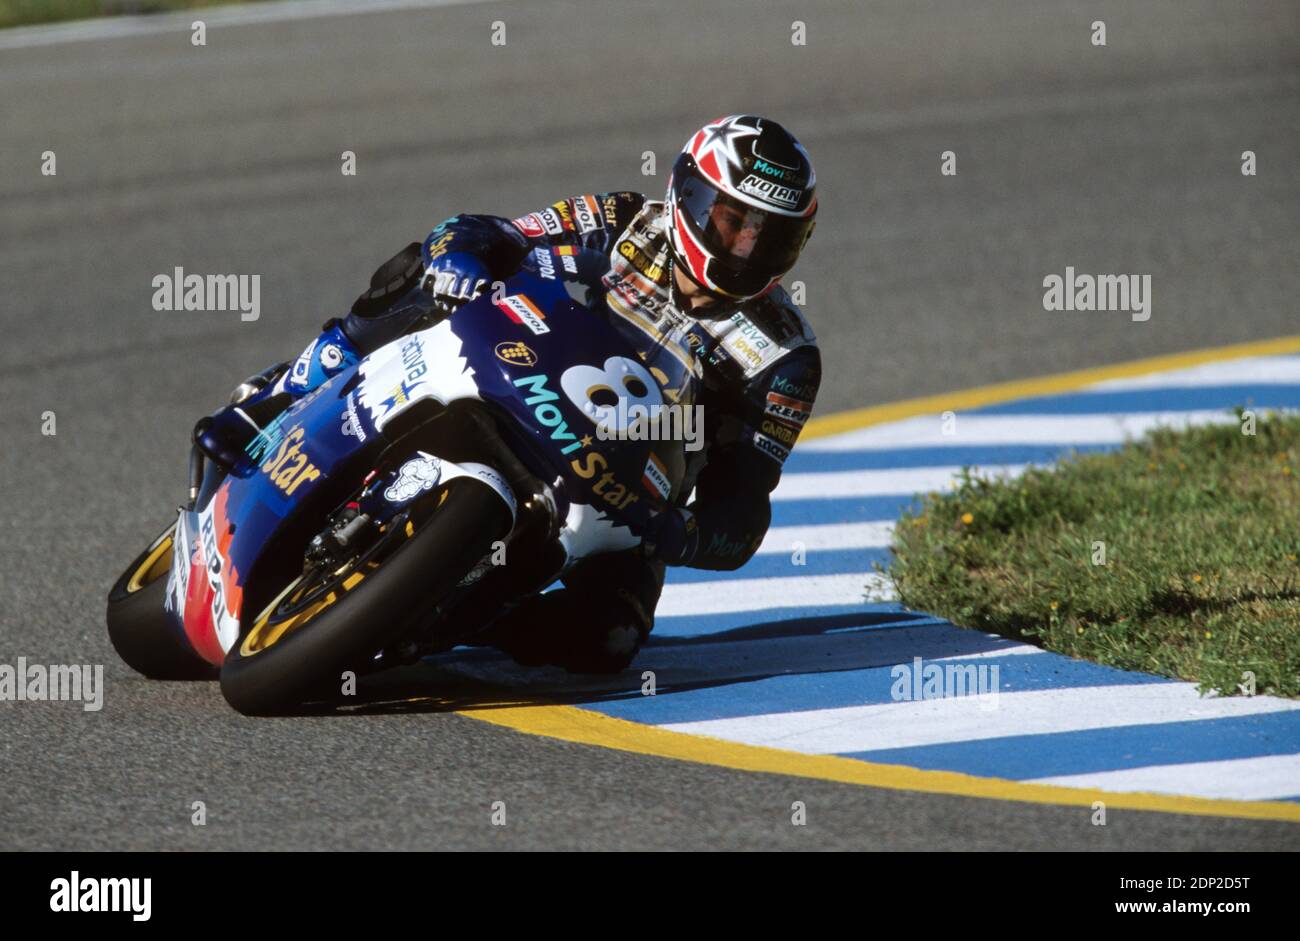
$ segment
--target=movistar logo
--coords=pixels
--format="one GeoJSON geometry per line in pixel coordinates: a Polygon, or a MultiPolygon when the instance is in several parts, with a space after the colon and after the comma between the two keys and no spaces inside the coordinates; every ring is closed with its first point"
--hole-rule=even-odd
{"type": "Polygon", "coordinates": [[[516,379],[513,384],[517,386],[527,386],[532,393],[524,401],[526,405],[532,406],[534,416],[539,423],[551,429],[550,436],[552,440],[560,441],[565,440],[574,442],[561,449],[561,453],[568,454],[585,446],[569,429],[558,406],[554,404],[559,398],[557,394],[546,388],[547,376],[539,374],[516,379]]]}
{"type": "Polygon", "coordinates": [[[796,177],[794,171],[777,166],[760,159],[756,159],[753,168],[756,171],[781,180],[792,180],[796,177]]]}

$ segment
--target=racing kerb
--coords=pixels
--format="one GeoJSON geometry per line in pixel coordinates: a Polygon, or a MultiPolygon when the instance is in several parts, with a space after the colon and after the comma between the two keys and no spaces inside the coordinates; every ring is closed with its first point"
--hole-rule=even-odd
{"type": "Polygon", "coordinates": [[[1300,821],[1300,702],[1272,696],[1201,698],[1192,684],[1078,661],[864,597],[866,589],[887,590],[870,566],[887,560],[892,523],[916,493],[946,487],[964,463],[1009,475],[1076,450],[1110,449],[1154,426],[1236,420],[1232,407],[1300,409],[1300,336],[1005,384],[830,416],[810,422],[773,497],[773,525],[753,561],[736,573],[671,569],[650,643],[623,676],[586,682],[553,670],[529,670],[487,650],[459,651],[433,660],[439,670],[484,682],[498,693],[487,709],[464,708],[461,714],[533,734],[715,765],[908,790],[1063,804],[1300,821]],[[896,701],[891,669],[918,658],[929,664],[999,668],[996,709],[981,708],[974,696],[896,701]],[[961,434],[943,436],[940,414],[956,411],[961,434]],[[795,543],[806,547],[805,565],[791,564],[795,543]],[[643,694],[646,671],[654,672],[655,695],[643,694]]]}

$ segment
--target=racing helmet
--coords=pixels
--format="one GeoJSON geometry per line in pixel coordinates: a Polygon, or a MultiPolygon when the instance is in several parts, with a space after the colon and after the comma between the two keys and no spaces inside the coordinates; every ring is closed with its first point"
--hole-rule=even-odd
{"type": "Polygon", "coordinates": [[[707,124],[693,135],[674,163],[666,197],[667,230],[673,263],[709,293],[739,301],[767,292],[793,266],[813,230],[816,211],[815,175],[809,156],[800,143],[779,123],[753,115],[730,115],[707,124]]]}

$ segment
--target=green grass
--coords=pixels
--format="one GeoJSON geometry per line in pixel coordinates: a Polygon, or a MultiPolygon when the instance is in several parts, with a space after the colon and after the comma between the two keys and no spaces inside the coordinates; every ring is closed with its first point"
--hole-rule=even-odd
{"type": "Polygon", "coordinates": [[[1255,692],[1300,697],[1300,416],[1259,417],[1254,436],[1243,434],[1239,423],[1176,431],[1162,430],[1111,453],[1073,456],[1052,469],[1032,469],[1017,480],[991,481],[965,473],[954,492],[928,495],[895,528],[894,558],[887,569],[904,605],[945,617],[957,624],[1032,642],[1059,653],[1117,667],[1180,678],[1226,694],[1238,694],[1245,670],[1255,673],[1255,692]],[[1094,564],[1095,543],[1104,543],[1105,565],[1094,564]]]}
{"type": "Polygon", "coordinates": [[[229,3],[254,2],[259,0],[0,0],[0,28],[15,26],[127,14],[143,14],[224,5],[229,3]]]}

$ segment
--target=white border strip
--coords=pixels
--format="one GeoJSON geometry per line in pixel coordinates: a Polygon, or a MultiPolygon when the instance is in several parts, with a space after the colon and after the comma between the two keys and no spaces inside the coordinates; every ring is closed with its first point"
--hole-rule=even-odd
{"type": "Polygon", "coordinates": [[[870,548],[886,548],[890,546],[895,523],[893,519],[855,523],[799,525],[770,527],[757,551],[756,555],[768,555],[792,553],[801,547],[806,551],[816,551],[870,548]]]}
{"type": "Polygon", "coordinates": [[[468,5],[495,2],[495,0],[271,0],[252,4],[211,7],[149,15],[112,16],[70,22],[14,27],[0,31],[0,51],[54,45],[63,43],[106,40],[188,31],[195,20],[201,20],[209,27],[243,26],[317,18],[468,5]]]}
{"type": "Polygon", "coordinates": [[[864,571],[859,573],[808,575],[782,577],[730,578],[665,585],[656,612],[656,619],[689,616],[694,617],[781,608],[839,605],[867,605],[868,593],[880,600],[893,600],[894,592],[887,578],[876,573],[864,571]]]}
{"type": "Polygon", "coordinates": [[[1125,792],[1148,792],[1183,795],[1194,792],[1196,796],[1238,800],[1273,800],[1295,797],[1300,791],[1300,755],[1287,754],[1249,758],[1155,766],[1033,779],[1024,783],[1125,792]]]}
{"type": "MultiPolygon", "coordinates": [[[[737,742],[816,754],[843,754],[884,749],[911,748],[1019,736],[1050,736],[1071,732],[1230,718],[1300,710],[1300,702],[1274,697],[1201,697],[1193,683],[1125,684],[1096,687],[1068,687],[1013,691],[1003,690],[986,701],[974,695],[752,715],[666,724],[662,728],[737,742]]],[[[1282,796],[1300,792],[1300,779],[1296,779],[1282,796]]],[[[1098,781],[1070,785],[1112,789],[1098,781]]],[[[1064,784],[1063,780],[1043,780],[1039,783],[1064,784]]]]}
{"type": "MultiPolygon", "coordinates": [[[[845,471],[786,473],[772,494],[772,501],[820,499],[832,499],[897,495],[907,497],[922,493],[954,489],[962,470],[960,465],[926,467],[869,469],[845,471]]],[[[1024,473],[1028,464],[992,464],[975,467],[973,476],[989,479],[1018,477],[1024,473]]]]}

